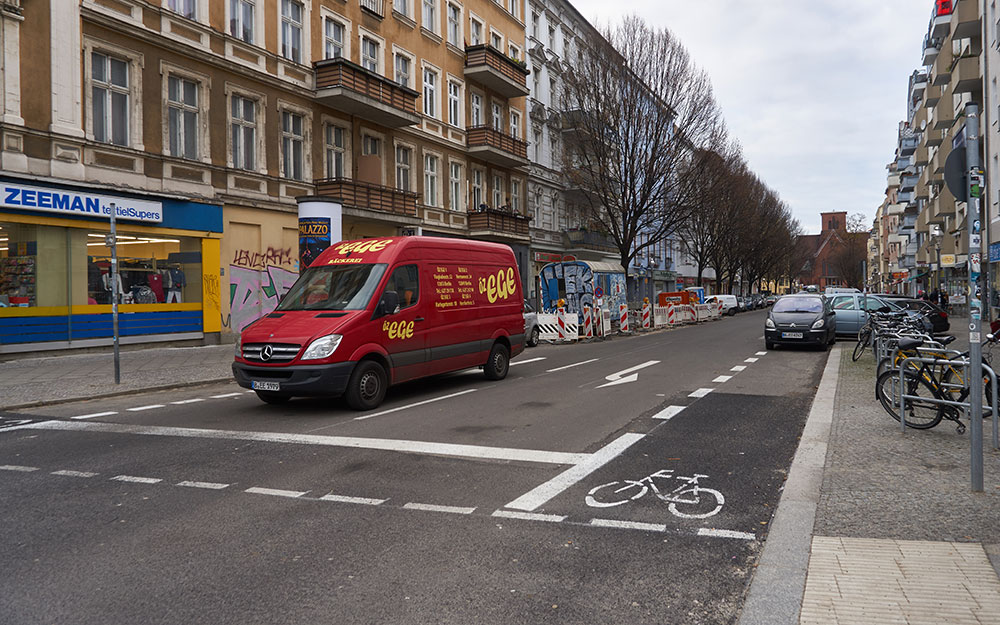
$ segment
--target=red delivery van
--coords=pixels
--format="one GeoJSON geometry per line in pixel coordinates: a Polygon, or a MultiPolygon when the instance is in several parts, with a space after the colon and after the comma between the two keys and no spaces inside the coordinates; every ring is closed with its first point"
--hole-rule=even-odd
{"type": "Polygon", "coordinates": [[[233,372],[238,383],[269,403],[281,403],[294,396],[344,396],[351,407],[361,410],[376,408],[382,401],[389,385],[421,377],[481,366],[489,380],[505,378],[511,357],[524,350],[523,290],[512,249],[500,244],[451,238],[404,236],[340,242],[325,250],[300,276],[274,311],[244,329],[237,343],[233,372]]]}

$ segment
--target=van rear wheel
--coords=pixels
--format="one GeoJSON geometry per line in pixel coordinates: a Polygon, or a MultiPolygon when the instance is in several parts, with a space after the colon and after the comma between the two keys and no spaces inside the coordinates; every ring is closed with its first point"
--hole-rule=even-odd
{"type": "Polygon", "coordinates": [[[509,370],[510,355],[509,350],[506,346],[498,342],[493,345],[484,368],[485,377],[489,380],[500,380],[505,378],[509,370]]]}
{"type": "Polygon", "coordinates": [[[345,394],[346,403],[354,410],[368,410],[373,409],[381,404],[385,396],[387,388],[387,376],[385,370],[379,363],[372,360],[367,360],[359,363],[355,368],[350,378],[345,394]]]}

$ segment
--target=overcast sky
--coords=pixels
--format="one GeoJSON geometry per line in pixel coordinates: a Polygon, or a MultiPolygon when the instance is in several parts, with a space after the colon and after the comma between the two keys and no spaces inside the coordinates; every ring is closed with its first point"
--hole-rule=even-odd
{"type": "Polygon", "coordinates": [[[930,0],[617,0],[571,0],[576,8],[594,24],[606,23],[628,13],[637,13],[653,25],[666,27],[681,38],[696,63],[708,71],[731,132],[740,140],[751,168],[784,199],[807,232],[816,233],[820,228],[819,212],[837,210],[864,214],[869,221],[884,197],[887,163],[894,158],[898,122],[905,118],[908,75],[920,65],[921,48],[934,1],[930,0]]]}

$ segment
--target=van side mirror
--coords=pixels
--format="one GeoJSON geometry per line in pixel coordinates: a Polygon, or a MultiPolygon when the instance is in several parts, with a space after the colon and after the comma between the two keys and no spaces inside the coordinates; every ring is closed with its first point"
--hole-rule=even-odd
{"type": "Polygon", "coordinates": [[[399,297],[397,291],[385,291],[380,300],[376,310],[376,316],[379,317],[395,313],[399,306],[399,297]]]}

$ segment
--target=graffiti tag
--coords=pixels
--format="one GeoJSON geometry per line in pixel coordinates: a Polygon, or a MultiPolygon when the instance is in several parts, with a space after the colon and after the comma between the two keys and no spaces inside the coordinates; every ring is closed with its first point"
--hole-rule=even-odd
{"type": "Polygon", "coordinates": [[[280,248],[268,247],[266,252],[255,252],[245,249],[240,249],[235,251],[233,260],[231,264],[239,267],[263,270],[272,265],[291,265],[294,261],[291,248],[280,248]]]}
{"type": "Polygon", "coordinates": [[[234,332],[239,332],[261,317],[274,311],[280,299],[291,287],[298,277],[297,273],[271,265],[261,271],[230,265],[230,327],[234,332]]]}

